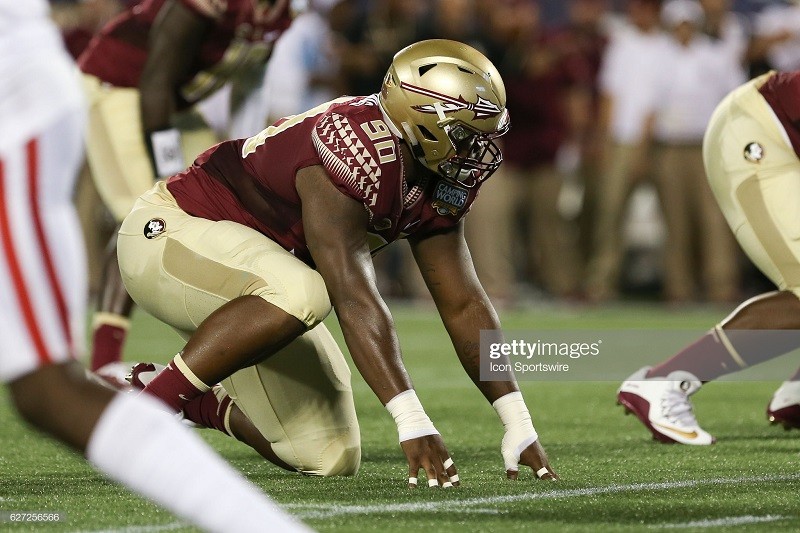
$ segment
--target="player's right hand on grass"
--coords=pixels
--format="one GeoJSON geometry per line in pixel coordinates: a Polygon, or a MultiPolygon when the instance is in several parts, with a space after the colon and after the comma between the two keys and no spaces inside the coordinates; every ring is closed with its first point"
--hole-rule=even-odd
{"type": "Polygon", "coordinates": [[[521,453],[517,459],[517,465],[513,466],[506,459],[506,470],[507,478],[513,480],[518,479],[519,471],[519,465],[527,466],[531,468],[537,478],[545,480],[557,480],[558,476],[550,465],[546,453],[537,439],[525,448],[521,453]]]}
{"type": "Polygon", "coordinates": [[[400,444],[408,460],[409,470],[408,488],[416,488],[418,484],[418,475],[420,470],[424,468],[428,486],[447,488],[460,485],[456,467],[439,434],[433,434],[403,441],[400,444]]]}
{"type": "Polygon", "coordinates": [[[520,392],[515,391],[505,395],[493,402],[493,406],[497,412],[505,428],[505,432],[501,444],[501,453],[504,461],[507,477],[514,480],[518,478],[520,465],[530,466],[538,479],[555,480],[559,478],[550,466],[546,454],[539,441],[538,435],[533,425],[531,417],[520,392]]]}

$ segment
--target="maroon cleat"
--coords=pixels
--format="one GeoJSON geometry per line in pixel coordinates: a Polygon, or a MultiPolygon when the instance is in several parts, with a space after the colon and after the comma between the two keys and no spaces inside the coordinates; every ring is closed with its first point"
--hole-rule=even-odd
{"type": "Polygon", "coordinates": [[[800,381],[788,381],[783,383],[773,396],[767,408],[767,417],[771,424],[780,424],[787,430],[795,428],[800,429],[800,381]]]}

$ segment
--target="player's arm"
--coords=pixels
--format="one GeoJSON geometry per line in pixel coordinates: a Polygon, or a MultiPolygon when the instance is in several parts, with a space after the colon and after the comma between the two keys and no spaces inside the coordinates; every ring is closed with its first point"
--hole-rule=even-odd
{"type": "Polygon", "coordinates": [[[461,363],[469,376],[500,416],[506,431],[501,448],[508,476],[515,479],[518,473],[518,464],[530,466],[540,477],[556,477],[539,442],[529,414],[513,376],[507,381],[480,381],[480,330],[500,329],[500,323],[494,308],[477,278],[469,251],[464,239],[463,220],[452,230],[420,238],[409,238],[415,259],[432,296],[461,363]]]}
{"type": "Polygon", "coordinates": [[[378,398],[388,409],[397,423],[401,444],[409,463],[409,476],[415,485],[418,468],[425,468],[429,481],[434,480],[441,486],[450,483],[450,476],[457,474],[454,466],[443,467],[450,457],[441,438],[417,399],[410,379],[402,362],[400,348],[392,318],[377,289],[374,270],[367,240],[368,215],[363,204],[344,194],[335,187],[322,166],[313,166],[300,170],[297,175],[296,188],[302,203],[302,218],[306,241],[318,270],[324,279],[351,355],[359,371],[378,398]]]}
{"type": "Polygon", "coordinates": [[[172,127],[171,119],[176,107],[175,99],[179,84],[192,67],[195,56],[211,24],[210,20],[191,10],[177,0],[168,0],[162,7],[150,32],[148,56],[139,83],[142,126],[157,177],[165,177],[183,170],[184,164],[178,130],[172,127]]]}

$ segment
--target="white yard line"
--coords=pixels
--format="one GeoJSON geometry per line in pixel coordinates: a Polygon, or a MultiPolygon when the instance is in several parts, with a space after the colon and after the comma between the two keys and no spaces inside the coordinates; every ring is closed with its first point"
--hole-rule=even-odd
{"type": "Polygon", "coordinates": [[[299,518],[327,518],[335,516],[427,511],[432,512],[468,508],[476,506],[494,505],[526,501],[562,499],[578,497],[639,491],[655,491],[714,485],[731,485],[800,480],[800,475],[788,475],[786,476],[774,476],[723,478],[669,482],[625,484],[562,490],[548,490],[540,492],[529,492],[518,494],[430,502],[415,502],[392,504],[354,505],[318,504],[289,504],[283,506],[298,511],[299,518]]]}
{"type": "MultiPolygon", "coordinates": [[[[351,505],[300,503],[282,504],[285,508],[294,510],[297,517],[304,519],[321,519],[345,515],[361,515],[426,511],[431,512],[457,510],[462,513],[489,514],[498,514],[500,510],[482,506],[503,504],[526,501],[564,499],[597,495],[641,491],[656,491],[705,486],[749,484],[800,480],[800,474],[795,475],[725,478],[668,482],[624,484],[563,490],[548,490],[540,492],[528,492],[520,494],[428,502],[416,502],[393,504],[351,505]]],[[[651,528],[667,528],[671,529],[733,526],[778,521],[795,517],[771,515],[761,516],[748,516],[730,517],[672,524],[652,525],[651,528]]],[[[173,530],[190,526],[182,521],[167,524],[134,526],[77,533],[154,533],[173,530]]]]}
{"type": "Polygon", "coordinates": [[[789,516],[771,515],[760,516],[744,515],[745,516],[729,517],[715,519],[701,520],[682,523],[676,523],[650,526],[651,529],[676,529],[695,528],[718,527],[728,527],[761,523],[773,522],[793,518],[789,516]]]}
{"type": "Polygon", "coordinates": [[[130,526],[126,527],[87,531],[80,531],[75,533],[155,533],[163,531],[169,531],[184,528],[191,527],[190,524],[183,522],[174,522],[166,524],[152,525],[130,526]]]}

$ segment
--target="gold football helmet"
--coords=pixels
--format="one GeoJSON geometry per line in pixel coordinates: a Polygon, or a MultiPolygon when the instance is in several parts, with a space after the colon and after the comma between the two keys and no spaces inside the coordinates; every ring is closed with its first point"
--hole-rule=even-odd
{"type": "Polygon", "coordinates": [[[502,154],[493,140],[507,132],[509,125],[505,87],[498,71],[486,57],[471,47],[456,41],[436,39],[418,42],[403,49],[395,55],[381,88],[380,101],[386,113],[411,148],[416,158],[429,169],[466,187],[472,187],[488,178],[502,163],[502,154]]]}

